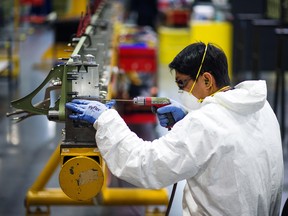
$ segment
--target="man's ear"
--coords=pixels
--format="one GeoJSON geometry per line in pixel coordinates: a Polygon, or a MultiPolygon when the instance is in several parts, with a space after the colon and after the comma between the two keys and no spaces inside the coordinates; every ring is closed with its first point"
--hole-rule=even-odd
{"type": "Polygon", "coordinates": [[[211,86],[215,85],[215,80],[212,74],[208,72],[205,72],[202,74],[205,86],[208,88],[213,87],[211,86]]]}

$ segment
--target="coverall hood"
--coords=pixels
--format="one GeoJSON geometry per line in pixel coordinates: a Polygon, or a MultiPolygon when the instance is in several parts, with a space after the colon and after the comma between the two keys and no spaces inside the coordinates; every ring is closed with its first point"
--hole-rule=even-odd
{"type": "Polygon", "coordinates": [[[259,81],[245,81],[235,86],[235,89],[232,90],[234,91],[220,92],[211,97],[207,97],[203,102],[203,106],[206,103],[215,102],[237,113],[245,115],[253,113],[261,109],[265,104],[266,99],[267,95],[266,81],[261,80],[259,81]]]}

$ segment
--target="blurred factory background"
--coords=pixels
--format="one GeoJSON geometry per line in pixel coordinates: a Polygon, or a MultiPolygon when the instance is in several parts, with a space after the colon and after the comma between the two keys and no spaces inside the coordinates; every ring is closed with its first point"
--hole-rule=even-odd
{"type": "MultiPolygon", "coordinates": [[[[288,46],[288,0],[255,0],[251,1],[231,0],[173,0],[113,0],[1,0],[0,5],[0,183],[0,215],[10,216],[29,215],[126,215],[163,215],[172,187],[155,192],[139,189],[114,177],[102,167],[101,156],[97,155],[90,144],[84,147],[88,151],[83,153],[83,146],[72,146],[62,141],[78,133],[67,123],[63,111],[64,99],[72,96],[68,94],[63,97],[63,91],[69,87],[69,83],[75,84],[73,74],[74,69],[92,71],[98,69],[99,79],[95,81],[100,88],[95,91],[98,97],[129,99],[138,96],[158,96],[176,99],[177,88],[167,66],[175,55],[187,45],[195,41],[212,42],[222,47],[228,58],[230,76],[234,84],[247,79],[263,79],[267,81],[268,89],[268,100],[276,113],[281,127],[285,168],[285,176],[282,207],[288,196],[288,165],[287,118],[286,114],[287,104],[286,74],[288,66],[287,56],[288,46]],[[71,183],[65,183],[69,178],[67,163],[78,163],[83,155],[88,159],[83,166],[95,166],[103,171],[104,181],[91,184],[90,189],[78,187],[71,183]],[[80,193],[84,201],[75,201],[80,193]],[[87,54],[94,54],[92,61],[87,54]],[[63,78],[64,71],[70,78],[63,78]],[[81,65],[79,59],[88,63],[81,65]],[[99,191],[91,191],[95,186],[99,191]],[[104,185],[106,192],[100,189],[104,185]]],[[[121,114],[131,129],[144,139],[151,140],[164,134],[167,130],[159,127],[157,120],[149,107],[136,107],[126,104],[117,106],[121,114]]],[[[176,192],[170,215],[175,216],[181,215],[182,183],[180,182],[176,192]]],[[[80,140],[90,136],[89,131],[83,135],[79,135],[80,140]]]]}

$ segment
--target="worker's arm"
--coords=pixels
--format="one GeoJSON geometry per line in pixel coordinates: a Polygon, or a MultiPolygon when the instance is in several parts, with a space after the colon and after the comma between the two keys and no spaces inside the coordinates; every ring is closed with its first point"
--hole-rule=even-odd
{"type": "Polygon", "coordinates": [[[180,121],[174,125],[171,131],[164,136],[151,142],[145,141],[132,132],[121,117],[119,115],[116,110],[110,109],[103,113],[94,124],[96,130],[96,143],[111,172],[116,176],[130,183],[140,187],[153,188],[162,188],[184,179],[189,178],[196,175],[201,166],[198,164],[202,163],[204,158],[198,160],[198,156],[203,157],[194,151],[199,150],[199,144],[203,145],[201,140],[205,132],[199,123],[191,124],[190,119],[180,121]],[[197,133],[191,132],[194,125],[197,133]]]}

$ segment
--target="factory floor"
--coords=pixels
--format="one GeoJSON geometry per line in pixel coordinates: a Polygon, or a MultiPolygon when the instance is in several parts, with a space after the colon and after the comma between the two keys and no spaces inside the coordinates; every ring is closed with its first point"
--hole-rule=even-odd
{"type": "MultiPolygon", "coordinates": [[[[14,81],[10,86],[8,80],[4,78],[0,79],[0,154],[0,215],[11,216],[18,216],[26,214],[24,202],[27,191],[36,179],[60,141],[63,123],[57,123],[48,121],[46,116],[34,116],[16,124],[6,117],[6,112],[11,112],[10,101],[25,96],[37,88],[47,75],[49,71],[49,68],[39,66],[41,62],[41,57],[46,50],[50,47],[53,42],[53,35],[52,31],[45,28],[38,29],[24,41],[19,43],[20,68],[20,72],[16,82],[14,81]]],[[[111,206],[107,207],[103,206],[69,206],[51,206],[50,211],[50,216],[55,215],[68,216],[75,215],[79,216],[100,215],[121,215],[125,216],[134,215],[145,215],[145,208],[141,206],[111,206]]],[[[173,85],[174,79],[170,74],[167,65],[159,65],[159,96],[176,97],[177,87],[173,85]]],[[[146,139],[152,139],[167,132],[158,126],[156,128],[150,125],[144,125],[133,129],[146,139]]],[[[184,182],[179,182],[170,215],[175,216],[181,215],[181,207],[182,191],[184,182]]],[[[274,94],[274,85],[275,75],[271,72],[262,72],[260,75],[262,79],[266,79],[268,84],[268,100],[272,101],[274,94]]],[[[285,177],[283,198],[282,205],[288,196],[288,164],[287,151],[285,147],[284,153],[285,157],[285,177]]],[[[59,187],[57,170],[51,177],[46,187],[59,187]]],[[[35,97],[35,102],[43,100],[43,94],[35,97]]],[[[284,142],[287,146],[287,135],[284,142]]],[[[167,190],[171,193],[171,186],[167,190]]],[[[247,78],[243,76],[239,79],[247,78]]],[[[118,181],[118,185],[123,183],[118,181]]]]}

